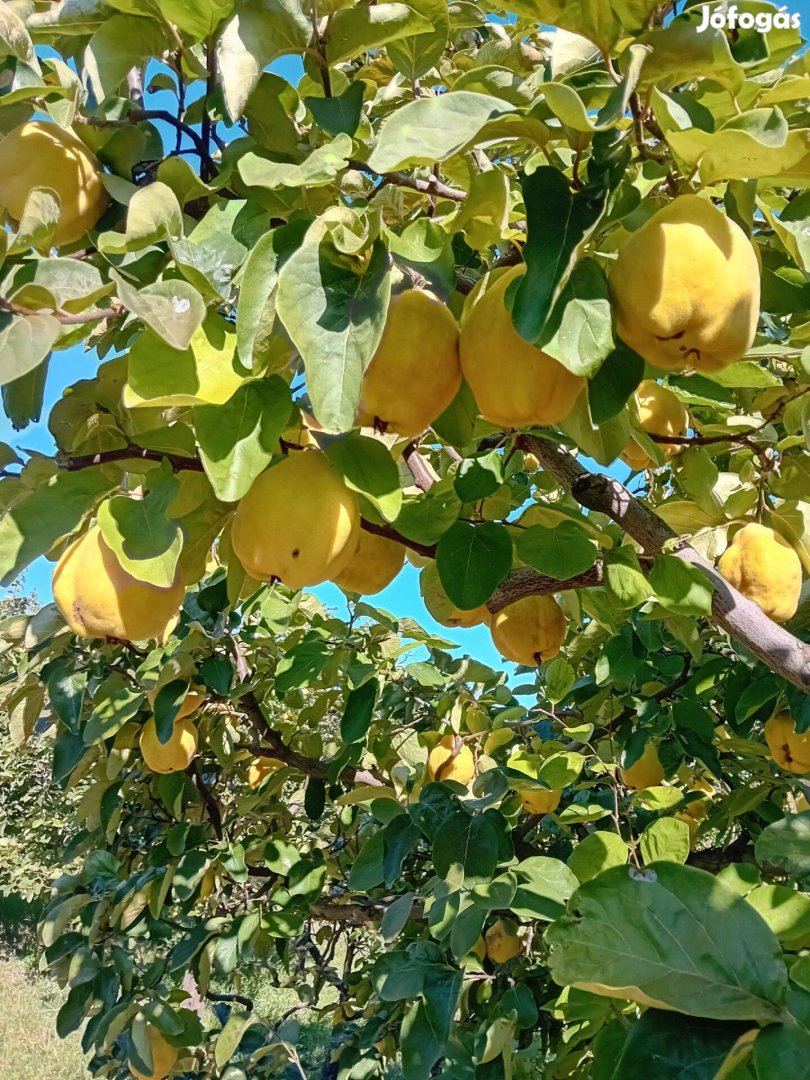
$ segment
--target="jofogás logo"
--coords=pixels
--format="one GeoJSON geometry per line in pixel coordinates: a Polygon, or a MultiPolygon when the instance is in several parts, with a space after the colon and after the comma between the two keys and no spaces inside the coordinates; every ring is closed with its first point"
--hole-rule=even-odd
{"type": "Polygon", "coordinates": [[[785,6],[779,8],[777,12],[766,11],[756,12],[740,11],[736,5],[732,4],[725,9],[713,9],[712,5],[704,4],[700,6],[701,21],[697,28],[699,33],[711,28],[724,30],[745,29],[755,29],[765,34],[775,29],[800,29],[800,14],[790,13],[785,6]]]}

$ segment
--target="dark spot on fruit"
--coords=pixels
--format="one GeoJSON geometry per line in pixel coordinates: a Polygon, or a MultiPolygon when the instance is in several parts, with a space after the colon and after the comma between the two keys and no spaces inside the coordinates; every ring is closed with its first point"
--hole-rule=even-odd
{"type": "Polygon", "coordinates": [[[295,558],[299,557],[300,553],[300,549],[297,548],[292,550],[292,557],[295,558]]]}
{"type": "Polygon", "coordinates": [[[533,658],[538,665],[542,663],[543,661],[542,655],[538,652],[533,653],[533,658]]]}

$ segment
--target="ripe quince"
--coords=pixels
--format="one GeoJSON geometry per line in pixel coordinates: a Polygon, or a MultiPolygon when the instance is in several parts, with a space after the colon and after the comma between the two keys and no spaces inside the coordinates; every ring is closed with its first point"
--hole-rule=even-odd
{"type": "Polygon", "coordinates": [[[475,765],[473,755],[469,748],[463,742],[456,753],[454,753],[456,743],[455,736],[451,734],[443,737],[435,747],[430,751],[427,764],[427,778],[432,781],[453,780],[465,786],[469,784],[475,774],[475,765]]]}
{"type": "Polygon", "coordinates": [[[426,607],[431,616],[443,626],[467,628],[483,623],[489,624],[491,614],[485,605],[472,609],[459,609],[452,603],[443,588],[439,579],[438,570],[434,561],[430,561],[420,573],[420,591],[426,607]]]}
{"type": "Polygon", "coordinates": [[[146,765],[152,772],[166,774],[185,770],[191,763],[196,754],[198,741],[198,732],[190,718],[175,719],[171,736],[168,742],[162,744],[158,739],[155,720],[151,717],[143,727],[139,743],[142,756],[146,765]]]}
{"type": "Polygon", "coordinates": [[[376,352],[364,376],[357,422],[408,437],[422,433],[451,403],[462,383],[458,351],[458,327],[450,310],[431,294],[418,290],[410,290],[391,298],[384,331],[376,352]]]}
{"type": "Polygon", "coordinates": [[[640,758],[627,768],[623,769],[621,773],[622,782],[627,788],[639,790],[658,785],[664,779],[665,771],[659,757],[656,746],[652,741],[648,741],[640,758]]]}
{"type": "Polygon", "coordinates": [[[16,224],[22,219],[29,194],[33,188],[48,188],[55,191],[61,202],[60,216],[52,241],[56,247],[77,242],[99,219],[108,205],[109,198],[101,180],[102,167],[93,154],[76,135],[54,123],[32,120],[12,130],[0,143],[0,205],[16,224]]]}
{"type": "Polygon", "coordinates": [[[370,595],[380,592],[392,582],[404,565],[405,551],[403,545],[391,539],[361,530],[357,549],[346,567],[332,580],[346,592],[370,595]]]}
{"type": "Polygon", "coordinates": [[[490,627],[493,641],[497,649],[506,659],[525,666],[538,666],[558,654],[566,635],[566,621],[562,610],[556,600],[551,595],[530,595],[513,602],[492,616],[490,627]]]}
{"type": "Polygon", "coordinates": [[[138,641],[161,637],[178,614],[184,597],[184,589],[177,576],[171,586],[163,588],[136,579],[123,569],[114,553],[105,542],[99,527],[94,526],[66,549],[59,561],[53,575],[54,600],[73,633],[88,638],[105,637],[128,641],[138,641]]]}
{"type": "Polygon", "coordinates": [[[799,774],[810,773],[810,730],[799,735],[795,729],[795,723],[789,712],[783,711],[772,716],[765,725],[764,731],[767,743],[774,761],[784,770],[799,774]]]}
{"type": "Polygon", "coordinates": [[[248,784],[251,789],[258,789],[267,777],[273,773],[284,767],[284,763],[277,759],[269,757],[260,757],[254,759],[249,765],[247,773],[247,780],[248,784]]]}
{"type": "Polygon", "coordinates": [[[313,450],[295,451],[259,476],[238,505],[232,525],[232,548],[248,573],[257,580],[278,580],[294,590],[316,585],[341,573],[355,553],[359,539],[360,519],[357,497],[345,484],[323,453],[313,450]]]}
{"type": "Polygon", "coordinates": [[[543,790],[535,787],[534,789],[525,789],[519,793],[521,797],[521,807],[529,813],[541,815],[552,813],[558,808],[563,793],[558,790],[543,790]]]}
{"type": "Polygon", "coordinates": [[[151,1052],[153,1065],[151,1071],[147,1073],[140,1072],[131,1062],[129,1066],[130,1071],[137,1080],[165,1080],[172,1070],[178,1058],[177,1050],[168,1043],[158,1029],[152,1025],[147,1025],[147,1038],[151,1052]]]}
{"type": "MultiPolygon", "coordinates": [[[[635,393],[639,426],[643,431],[670,437],[684,435],[689,425],[689,414],[674,393],[653,380],[644,380],[639,385],[635,393]]],[[[622,460],[634,470],[640,471],[657,467],[655,461],[631,438],[621,455],[622,460]]],[[[684,448],[676,444],[658,444],[665,458],[670,459],[684,448]]]]}
{"type": "Polygon", "coordinates": [[[753,342],[759,316],[760,274],[754,248],[740,227],[707,200],[695,195],[682,195],[661,209],[623,243],[610,275],[610,290],[619,336],[651,365],[668,370],[717,371],[741,359],[753,342]]]}
{"type": "Polygon", "coordinates": [[[794,615],[798,607],[802,583],[802,567],[798,555],[785,539],[768,527],[751,522],[738,531],[718,562],[717,567],[721,575],[742,594],[759,605],[763,612],[776,622],[785,622],[794,615]]]}
{"type": "Polygon", "coordinates": [[[520,336],[505,305],[504,295],[510,283],[526,271],[523,265],[488,274],[471,295],[461,326],[460,351],[462,371],[472,391],[479,410],[486,420],[506,429],[552,424],[565,419],[586,382],[520,336]]]}
{"type": "Polygon", "coordinates": [[[515,926],[509,921],[499,920],[486,931],[485,937],[487,957],[495,963],[503,964],[520,955],[523,949],[522,943],[515,926]]]}

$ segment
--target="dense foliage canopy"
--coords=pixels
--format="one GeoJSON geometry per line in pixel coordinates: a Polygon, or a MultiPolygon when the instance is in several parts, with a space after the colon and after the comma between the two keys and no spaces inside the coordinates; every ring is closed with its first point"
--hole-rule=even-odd
{"type": "MultiPolygon", "coordinates": [[[[0,4],[0,243],[0,381],[5,412],[19,431],[40,418],[51,357],[70,348],[95,350],[97,373],[69,387],[46,419],[57,448],[52,457],[0,444],[0,577],[7,586],[41,555],[55,561],[54,604],[3,621],[3,696],[15,747],[46,738],[72,824],[40,932],[45,965],[70,992],[56,1020],[61,1034],[80,1029],[96,1077],[303,1077],[296,1017],[265,1017],[244,985],[259,971],[333,1025],[322,1077],[487,1080],[522,1078],[796,1080],[810,1076],[810,611],[803,577],[810,574],[810,69],[796,19],[765,0],[687,5],[641,0],[3,0],[0,4]],[[374,605],[373,596],[401,572],[406,557],[422,570],[413,603],[447,628],[443,636],[374,605]],[[454,632],[487,624],[504,669],[457,654],[454,632]],[[305,590],[331,579],[347,592],[347,620],[305,590]],[[268,68],[280,58],[303,72],[295,84],[268,68]]],[[[41,828],[22,798],[14,835],[41,828]]]]}

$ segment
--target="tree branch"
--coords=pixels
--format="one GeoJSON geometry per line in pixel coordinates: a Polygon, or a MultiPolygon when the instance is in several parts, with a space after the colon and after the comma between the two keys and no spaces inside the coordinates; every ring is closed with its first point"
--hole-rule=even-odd
{"type": "Polygon", "coordinates": [[[185,135],[192,143],[197,154],[210,177],[216,173],[217,167],[201,135],[190,126],[181,121],[168,110],[136,108],[130,111],[127,116],[119,119],[77,116],[75,122],[99,128],[119,128],[131,126],[144,121],[161,121],[171,126],[177,131],[185,135]]]}
{"type": "Polygon", "coordinates": [[[416,443],[412,441],[403,449],[403,458],[412,476],[417,487],[425,493],[435,482],[435,478],[419,453],[416,443]]]}
{"type": "Polygon", "coordinates": [[[348,159],[348,166],[352,169],[366,173],[373,179],[380,181],[377,190],[388,184],[410,189],[422,194],[445,198],[459,202],[465,201],[468,197],[468,193],[460,189],[449,186],[440,181],[437,177],[433,176],[428,180],[419,179],[402,172],[393,172],[381,174],[370,168],[367,163],[354,159],[348,159]]]}
{"type": "MultiPolygon", "coordinates": [[[[359,899],[349,903],[331,902],[315,903],[310,906],[310,913],[312,918],[327,922],[343,922],[358,926],[376,927],[392,901],[364,902],[359,899]]],[[[416,921],[424,921],[424,907],[421,901],[414,900],[409,917],[416,921]]]]}
{"type": "Polygon", "coordinates": [[[199,768],[197,761],[193,761],[187,771],[192,778],[199,792],[208,813],[215,834],[218,840],[223,840],[223,824],[221,812],[217,802],[204,780],[199,768]]]}
{"type": "MultiPolygon", "coordinates": [[[[250,743],[245,747],[256,755],[276,758],[310,776],[327,779],[329,771],[329,763],[301,755],[286,744],[278,733],[272,728],[263,712],[255,694],[249,692],[240,697],[240,706],[252,724],[263,743],[250,743]]],[[[387,786],[387,780],[375,770],[359,769],[353,766],[347,766],[341,771],[351,782],[373,786],[387,786]]]]}
{"type": "Polygon", "coordinates": [[[107,308],[97,308],[77,313],[72,313],[57,309],[32,309],[21,306],[0,297],[0,309],[21,317],[27,317],[46,314],[56,319],[65,326],[78,325],[99,321],[113,317],[120,317],[127,314],[126,308],[118,305],[107,308]]]}
{"type": "Polygon", "coordinates": [[[672,545],[671,553],[705,572],[713,587],[712,618],[717,625],[783,678],[805,692],[810,692],[810,647],[767,617],[757,605],[737,592],[710,563],[619,482],[604,475],[594,475],[584,468],[566,449],[543,438],[525,435],[518,438],[518,445],[536,456],[543,467],[585,508],[606,514],[650,554],[661,552],[665,545],[672,545]]]}
{"type": "Polygon", "coordinates": [[[601,562],[581,574],[568,579],[560,580],[541,574],[527,567],[517,568],[506,577],[486,605],[490,612],[495,614],[510,604],[529,595],[545,595],[567,591],[599,587],[605,579],[601,562]]]}
{"type": "Polygon", "coordinates": [[[199,459],[143,448],[131,444],[123,448],[61,459],[60,466],[67,471],[77,471],[94,466],[135,459],[152,461],[160,463],[167,461],[175,472],[184,471],[204,471],[202,463],[199,459]]]}

